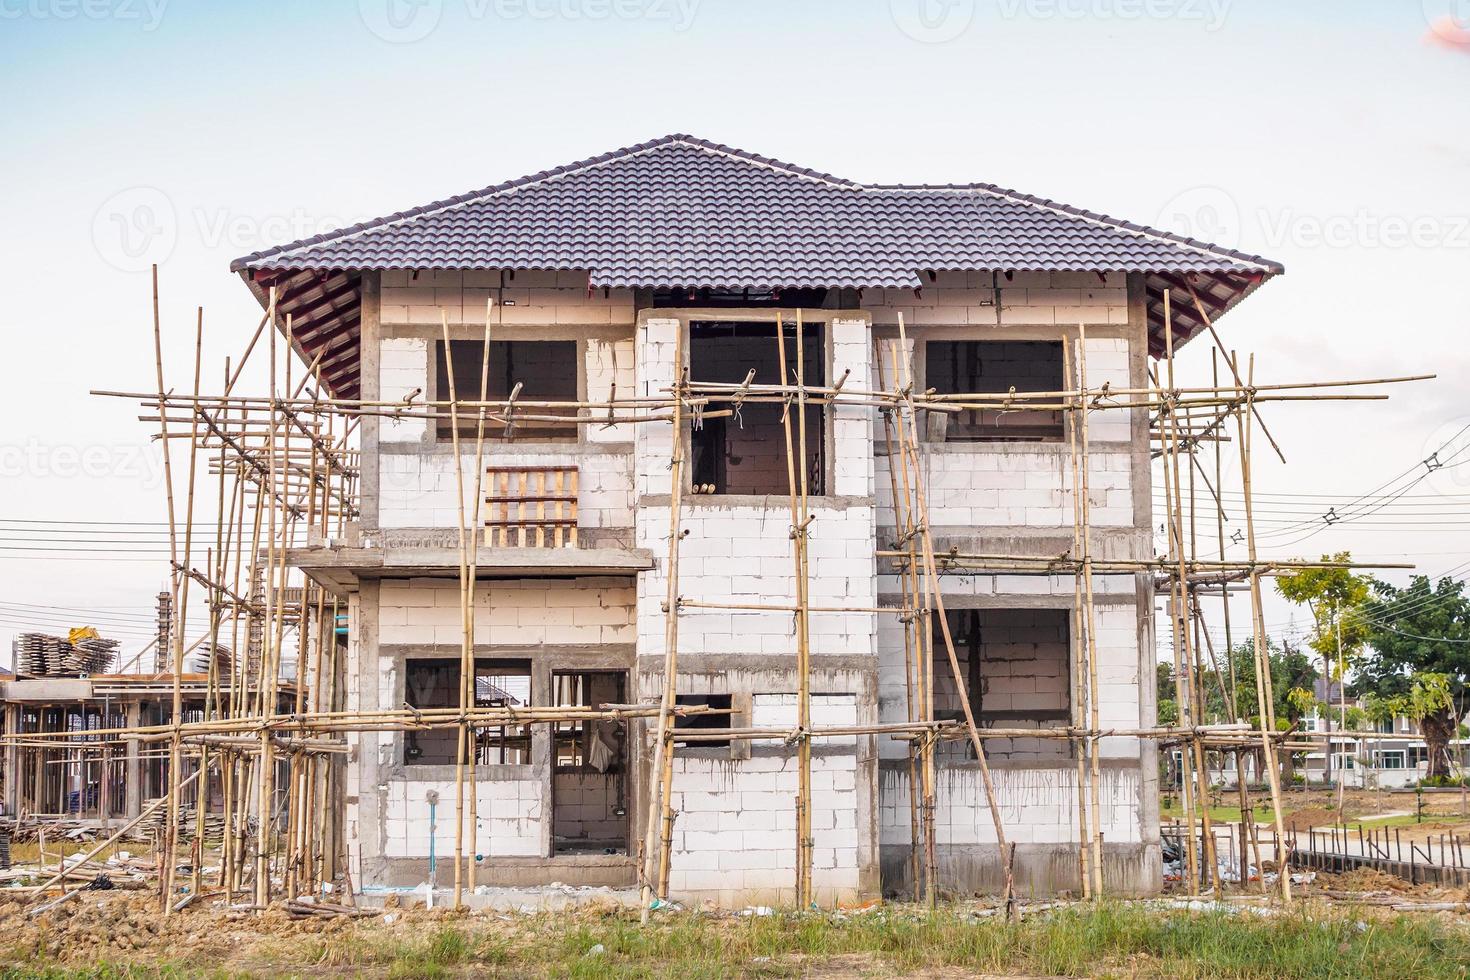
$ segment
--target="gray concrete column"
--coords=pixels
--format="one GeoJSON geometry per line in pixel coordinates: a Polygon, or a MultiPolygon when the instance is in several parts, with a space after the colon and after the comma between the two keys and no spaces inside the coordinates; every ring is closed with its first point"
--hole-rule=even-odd
{"type": "MultiPolygon", "coordinates": [[[[139,739],[130,736],[126,739],[125,762],[125,816],[129,819],[137,817],[141,812],[142,788],[142,770],[139,739]]],[[[132,702],[125,707],[126,727],[135,728],[140,726],[141,716],[140,703],[132,702]]]]}
{"type": "MultiPolygon", "coordinates": [[[[14,818],[19,813],[20,761],[19,745],[14,742],[8,742],[5,747],[4,762],[5,772],[4,795],[3,799],[7,814],[14,818]]],[[[17,734],[20,724],[20,705],[8,703],[5,707],[4,718],[4,730],[6,734],[17,734]]]]}

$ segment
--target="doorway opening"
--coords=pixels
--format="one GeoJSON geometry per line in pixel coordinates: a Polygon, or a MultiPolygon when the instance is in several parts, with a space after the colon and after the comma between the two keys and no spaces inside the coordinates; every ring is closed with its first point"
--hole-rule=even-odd
{"type": "MultiPolygon", "coordinates": [[[[552,793],[553,854],[628,854],[628,837],[627,726],[623,721],[560,721],[553,726],[553,770],[552,793]]],[[[627,673],[623,671],[570,671],[552,673],[553,691],[556,705],[598,708],[626,702],[627,673]]]]}

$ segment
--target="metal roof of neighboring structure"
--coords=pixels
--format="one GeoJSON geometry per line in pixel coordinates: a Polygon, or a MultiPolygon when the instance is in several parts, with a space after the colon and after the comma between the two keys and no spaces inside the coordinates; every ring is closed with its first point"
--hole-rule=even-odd
{"type": "MultiPolygon", "coordinates": [[[[935,271],[1057,271],[1146,274],[1150,315],[1160,339],[1162,289],[1193,287],[1212,318],[1231,307],[1267,278],[1285,271],[1276,262],[986,184],[932,186],[861,184],[684,135],[673,135],[242,257],[230,266],[249,280],[263,300],[267,285],[278,285],[278,311],[294,314],[296,336],[308,360],[322,354],[321,377],[336,394],[351,398],[357,391],[356,337],[361,272],[388,270],[585,270],[589,288],[672,288],[767,291],[800,288],[922,288],[935,271]]],[[[1175,303],[1175,331],[1181,342],[1204,326],[1190,302],[1175,303]]]]}

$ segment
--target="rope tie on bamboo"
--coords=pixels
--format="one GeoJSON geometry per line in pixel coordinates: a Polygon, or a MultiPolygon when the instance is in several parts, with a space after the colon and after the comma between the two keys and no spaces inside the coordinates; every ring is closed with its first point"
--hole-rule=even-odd
{"type": "Polygon", "coordinates": [[[523,382],[516,382],[507,400],[504,417],[505,425],[504,433],[506,438],[510,438],[514,432],[516,423],[515,418],[516,407],[515,402],[522,392],[523,382]]]}

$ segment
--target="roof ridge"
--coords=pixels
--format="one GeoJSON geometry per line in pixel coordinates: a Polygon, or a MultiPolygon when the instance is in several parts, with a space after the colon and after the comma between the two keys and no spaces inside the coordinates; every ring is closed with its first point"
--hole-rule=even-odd
{"type": "Polygon", "coordinates": [[[570,163],[456,195],[413,208],[258,251],[232,260],[230,271],[240,271],[251,263],[298,249],[350,238],[362,233],[452,208],[645,153],[667,146],[682,144],[698,149],[850,189],[863,189],[863,184],[683,133],[676,133],[623,147],[570,163]]]}

